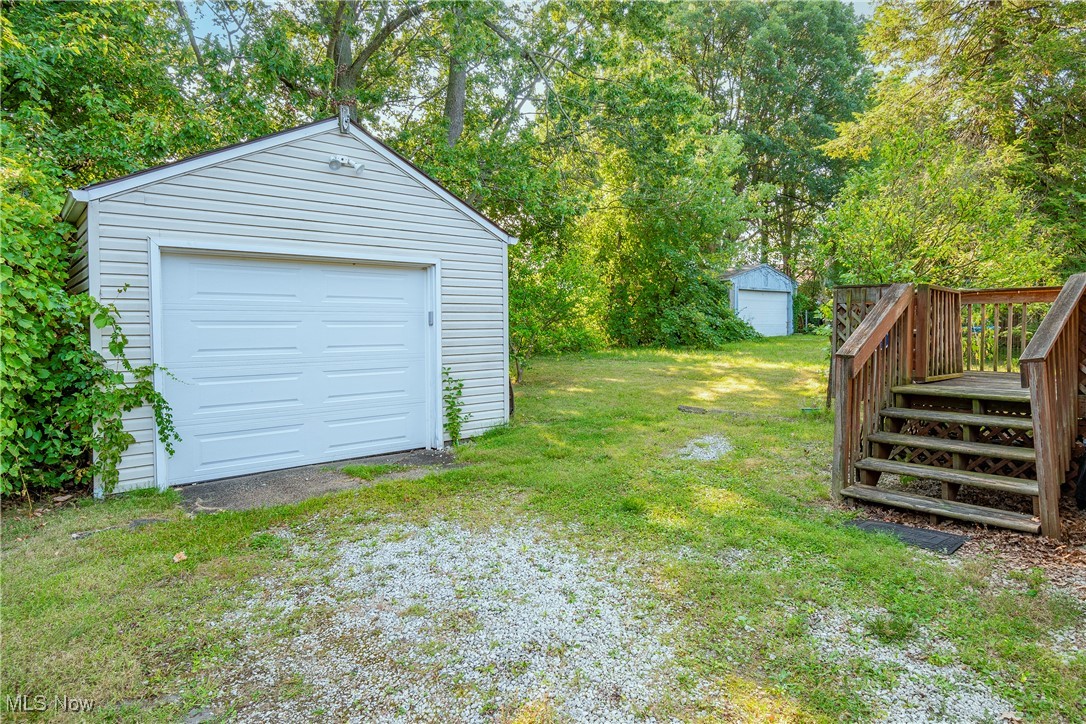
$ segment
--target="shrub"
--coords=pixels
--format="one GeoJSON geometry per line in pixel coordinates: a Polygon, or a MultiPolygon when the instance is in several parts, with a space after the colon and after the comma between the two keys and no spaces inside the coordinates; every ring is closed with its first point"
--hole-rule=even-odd
{"type": "Polygon", "coordinates": [[[4,122],[0,128],[3,140],[2,203],[0,207],[0,233],[3,239],[0,278],[3,324],[0,339],[3,373],[0,382],[0,493],[26,492],[35,488],[58,488],[99,476],[106,492],[116,485],[121,454],[133,441],[121,420],[123,412],[148,404],[154,410],[160,439],[171,453],[176,438],[168,405],[153,385],[154,367],[133,367],[123,355],[127,339],[114,324],[114,311],[85,294],[70,295],[65,291],[69,265],[75,251],[70,226],[58,221],[53,215],[63,202],[56,181],[63,175],[45,156],[32,154],[4,122]],[[90,326],[109,331],[109,351],[118,362],[109,363],[90,347],[90,326]]]}
{"type": "Polygon", "coordinates": [[[446,367],[442,369],[443,387],[443,397],[445,422],[444,429],[449,435],[451,444],[455,446],[459,444],[461,437],[463,425],[470,419],[470,413],[464,412],[462,403],[464,385],[463,381],[452,376],[450,368],[446,367]]]}

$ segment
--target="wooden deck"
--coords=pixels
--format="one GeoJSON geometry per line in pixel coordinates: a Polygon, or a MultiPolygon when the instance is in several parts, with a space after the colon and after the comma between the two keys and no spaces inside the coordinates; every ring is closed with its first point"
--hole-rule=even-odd
{"type": "Polygon", "coordinates": [[[963,376],[939,381],[895,386],[892,390],[897,393],[925,395],[937,397],[963,397],[1010,402],[1030,402],[1030,390],[1022,385],[1021,373],[966,371],[963,376]]]}
{"type": "Polygon", "coordinates": [[[1063,287],[964,290],[925,284],[897,283],[887,286],[835,289],[832,388],[835,411],[835,436],[832,489],[835,498],[848,497],[949,517],[1061,537],[1060,488],[1074,468],[1075,440],[1086,427],[1080,404],[1086,396],[1086,272],[1071,276],[1063,287]],[[941,482],[939,496],[908,494],[876,487],[884,473],[941,482]],[[1033,515],[1025,513],[1022,503],[998,496],[959,502],[958,492],[976,495],[978,489],[1030,498],[1033,515]]]}

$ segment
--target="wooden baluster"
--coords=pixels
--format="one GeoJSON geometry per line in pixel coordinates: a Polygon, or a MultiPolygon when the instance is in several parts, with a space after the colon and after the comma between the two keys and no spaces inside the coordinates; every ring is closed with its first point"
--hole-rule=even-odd
{"type": "Polygon", "coordinates": [[[973,350],[973,323],[972,318],[973,304],[966,304],[966,329],[967,339],[966,362],[966,369],[972,370],[973,350]]]}
{"type": "Polygon", "coordinates": [[[1012,371],[1013,345],[1014,336],[1013,332],[1014,326],[1014,319],[1013,304],[1008,303],[1007,308],[1008,315],[1007,326],[1007,346],[1006,369],[1008,373],[1012,371]]]}
{"type": "Polygon", "coordinates": [[[1021,316],[1022,320],[1021,341],[1021,352],[1025,351],[1027,344],[1027,322],[1028,318],[1027,311],[1027,306],[1024,302],[1022,305],[1022,312],[1021,316]]]}
{"type": "Polygon", "coordinates": [[[987,318],[986,314],[988,305],[981,303],[981,324],[980,337],[979,368],[980,372],[985,370],[986,342],[987,318]]]}

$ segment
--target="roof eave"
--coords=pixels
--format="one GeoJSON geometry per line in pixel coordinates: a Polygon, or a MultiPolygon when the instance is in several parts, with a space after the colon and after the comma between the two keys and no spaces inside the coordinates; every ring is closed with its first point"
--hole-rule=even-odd
{"type": "Polygon", "coordinates": [[[89,193],[82,189],[73,189],[68,191],[61,213],[61,220],[75,224],[79,215],[86,206],[90,199],[89,193]]]}
{"type": "Polygon", "coordinates": [[[439,196],[446,195],[446,201],[467,211],[466,216],[483,227],[499,240],[509,245],[518,244],[518,239],[502,229],[499,225],[431,176],[410,160],[383,142],[356,121],[351,120],[349,128],[362,143],[372,143],[376,145],[376,151],[394,165],[401,165],[401,170],[410,175],[415,175],[426,185],[432,185],[431,191],[437,191],[439,196]]]}
{"type": "Polygon", "coordinates": [[[196,170],[241,157],[272,147],[324,132],[337,126],[337,119],[325,119],[262,137],[241,142],[222,148],[216,149],[116,178],[98,182],[69,192],[86,195],[84,201],[91,201],[133,190],[196,170]]]}

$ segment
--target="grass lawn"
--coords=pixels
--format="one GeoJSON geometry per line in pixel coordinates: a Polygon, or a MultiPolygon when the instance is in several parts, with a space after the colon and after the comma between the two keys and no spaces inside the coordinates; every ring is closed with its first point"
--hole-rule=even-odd
{"type": "MultiPolygon", "coordinates": [[[[891,685],[900,672],[861,656],[827,657],[809,622],[821,612],[870,611],[865,632],[892,647],[936,637],[951,643],[950,653],[927,654],[935,665],[964,665],[1030,721],[1081,721],[1086,700],[1086,654],[1060,655],[1049,632],[1083,626],[1082,604],[1034,580],[1028,585],[1001,585],[981,560],[956,564],[841,525],[851,514],[827,501],[833,425],[830,416],[802,414],[800,408],[822,403],[827,362],[825,339],[796,337],[741,345],[718,352],[621,351],[538,360],[518,388],[516,421],[458,449],[459,469],[444,469],[421,479],[374,480],[367,486],[288,507],[190,518],[177,507],[177,494],[131,494],[102,502],[90,501],[33,519],[10,511],[3,521],[2,693],[94,697],[101,718],[171,719],[210,699],[218,676],[239,653],[239,642],[216,624],[291,556],[273,530],[318,531],[331,539],[351,536],[353,527],[390,513],[422,525],[437,517],[471,529],[534,519],[561,531],[571,545],[606,560],[650,561],[642,596],[658,602],[679,622],[678,657],[697,676],[714,683],[735,719],[866,720],[876,713],[862,689],[891,685]],[[694,438],[725,435],[735,448],[717,462],[685,460],[672,454],[694,438]],[[129,520],[163,517],[171,521],[128,530],[129,520]],[[679,404],[724,410],[723,414],[685,414],[679,404]],[[168,694],[177,696],[141,709],[133,702],[168,694]],[[120,526],[77,541],[71,532],[120,526]]],[[[363,479],[386,472],[360,470],[363,479]]]]}

